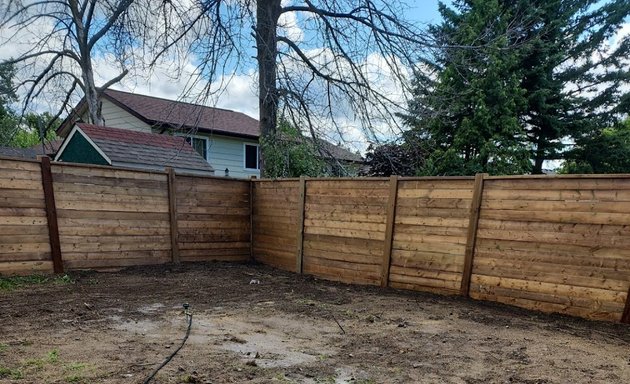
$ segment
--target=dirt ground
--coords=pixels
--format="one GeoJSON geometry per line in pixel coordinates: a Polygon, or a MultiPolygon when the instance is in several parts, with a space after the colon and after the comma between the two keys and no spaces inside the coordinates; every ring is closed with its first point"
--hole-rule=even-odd
{"type": "Polygon", "coordinates": [[[179,345],[187,326],[181,303],[190,303],[193,315],[190,339],[172,361],[156,375],[155,383],[564,383],[630,383],[630,327],[560,316],[550,316],[504,306],[459,298],[334,283],[254,265],[210,263],[133,268],[114,273],[81,272],[70,275],[72,283],[36,285],[0,292],[0,383],[140,383],[179,345]]]}

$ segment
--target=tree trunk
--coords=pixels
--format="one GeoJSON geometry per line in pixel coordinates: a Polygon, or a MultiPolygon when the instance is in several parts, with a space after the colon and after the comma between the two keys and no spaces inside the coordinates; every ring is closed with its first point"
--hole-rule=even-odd
{"type": "Polygon", "coordinates": [[[90,123],[95,125],[102,126],[106,125],[102,116],[98,91],[95,85],[94,79],[93,72],[91,68],[91,63],[87,63],[86,68],[82,69],[84,74],[83,79],[85,86],[85,100],[87,104],[88,108],[88,114],[90,119],[90,123]]]}
{"type": "MultiPolygon", "coordinates": [[[[259,116],[260,138],[265,138],[272,137],[275,133],[276,129],[278,104],[279,97],[276,85],[277,67],[277,30],[278,20],[281,13],[281,0],[259,0],[257,3],[257,18],[256,35],[257,57],[259,72],[259,116]]],[[[264,154],[261,154],[261,174],[265,176],[264,167],[264,154]]]]}
{"type": "Polygon", "coordinates": [[[545,159],[545,147],[543,135],[541,130],[537,139],[536,150],[534,156],[534,165],[532,170],[532,174],[543,174],[543,163],[545,159]]]}

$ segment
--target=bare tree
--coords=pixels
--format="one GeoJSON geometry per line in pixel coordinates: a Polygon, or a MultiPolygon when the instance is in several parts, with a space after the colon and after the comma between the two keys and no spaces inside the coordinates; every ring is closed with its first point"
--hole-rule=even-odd
{"type": "MultiPolygon", "coordinates": [[[[396,123],[395,111],[406,104],[402,97],[406,92],[413,69],[430,43],[417,26],[402,19],[407,7],[398,0],[385,2],[368,0],[308,0],[298,1],[270,0],[257,0],[223,1],[196,1],[196,10],[181,1],[174,8],[189,10],[177,14],[185,18],[177,23],[182,29],[171,37],[172,46],[185,39],[200,64],[198,71],[199,77],[190,84],[189,91],[201,81],[214,85],[227,72],[235,73],[244,68],[256,67],[258,77],[259,116],[261,137],[274,137],[279,115],[308,130],[311,136],[316,137],[323,131],[337,130],[340,135],[348,121],[360,126],[364,133],[373,140],[378,140],[378,127],[396,123]],[[251,63],[252,45],[255,49],[255,62],[251,63]]],[[[208,86],[205,96],[220,90],[208,86]]]]}
{"type": "Polygon", "coordinates": [[[406,104],[401,98],[423,49],[430,45],[417,26],[403,20],[406,8],[402,1],[350,0],[169,0],[161,1],[139,0],[83,0],[33,1],[8,0],[0,27],[13,29],[15,35],[36,21],[49,27],[30,50],[11,61],[23,70],[30,69],[33,75],[25,78],[19,85],[27,90],[24,104],[28,105],[52,87],[61,87],[65,90],[64,104],[68,104],[71,95],[78,89],[86,99],[91,121],[102,123],[97,97],[104,89],[122,79],[133,68],[151,70],[159,64],[162,57],[169,57],[171,63],[193,55],[197,64],[196,75],[181,93],[188,95],[200,85],[207,85],[203,94],[207,97],[219,89],[217,82],[224,86],[226,74],[243,72],[247,68],[257,68],[261,137],[272,137],[275,133],[279,113],[317,137],[323,131],[337,130],[340,134],[349,122],[359,126],[373,140],[378,140],[378,127],[396,123],[395,112],[406,104]],[[118,65],[119,73],[99,87],[95,82],[93,59],[104,54],[111,55],[118,65]],[[140,60],[130,52],[133,48],[143,50],[140,60]],[[49,63],[42,69],[41,61],[49,63]],[[147,44],[147,36],[154,40],[147,44]]]}
{"type": "Polygon", "coordinates": [[[42,98],[50,98],[52,94],[57,100],[57,109],[55,117],[61,116],[70,104],[76,102],[77,97],[85,97],[90,121],[99,125],[103,124],[99,101],[100,94],[107,88],[123,79],[135,65],[137,57],[133,51],[154,31],[156,16],[168,8],[168,2],[160,3],[156,6],[147,0],[60,0],[54,1],[32,0],[8,0],[0,10],[0,28],[10,33],[2,44],[17,43],[27,35],[31,38],[27,49],[6,62],[15,65],[18,81],[17,88],[22,90],[23,111],[42,98]],[[119,71],[100,85],[96,85],[94,59],[105,57],[119,71]]]}

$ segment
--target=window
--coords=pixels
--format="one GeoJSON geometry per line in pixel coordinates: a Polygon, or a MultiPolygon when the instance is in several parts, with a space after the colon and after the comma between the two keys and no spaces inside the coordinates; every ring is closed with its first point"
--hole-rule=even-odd
{"type": "Polygon", "coordinates": [[[188,136],[185,141],[192,145],[196,152],[198,152],[203,158],[207,160],[208,159],[207,154],[207,140],[206,138],[198,137],[192,137],[188,136]]]}
{"type": "Polygon", "coordinates": [[[245,169],[259,170],[259,146],[255,144],[245,144],[244,157],[245,169]]]}

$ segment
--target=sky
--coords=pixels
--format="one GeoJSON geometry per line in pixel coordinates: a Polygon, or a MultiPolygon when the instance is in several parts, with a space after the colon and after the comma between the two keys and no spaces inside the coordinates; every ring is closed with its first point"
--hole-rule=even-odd
{"type": "MultiPolygon", "coordinates": [[[[253,73],[244,75],[239,75],[231,77],[229,85],[225,92],[216,102],[216,106],[222,108],[231,109],[245,113],[255,118],[258,118],[258,106],[257,97],[253,85],[249,83],[247,77],[253,73]]],[[[164,81],[165,77],[158,73],[147,81],[143,79],[132,79],[136,81],[127,80],[112,87],[116,89],[148,94],[160,97],[173,98],[177,96],[185,86],[186,79],[181,79],[177,81],[164,81]]],[[[431,23],[438,23],[441,19],[438,9],[438,0],[418,0],[409,2],[409,12],[406,16],[409,21],[415,22],[424,25],[431,23]]],[[[102,69],[108,71],[106,64],[102,69]]],[[[102,76],[104,80],[108,76],[102,76]]],[[[251,68],[252,73],[255,68],[251,68]]],[[[445,2],[449,4],[450,0],[445,2]]]]}
{"type": "MultiPolygon", "coordinates": [[[[183,68],[183,76],[174,79],[172,68],[166,67],[157,69],[151,73],[129,74],[122,82],[111,86],[115,89],[171,99],[183,99],[187,101],[197,101],[192,95],[187,99],[182,94],[190,84],[190,79],[195,76],[196,64],[194,58],[187,61],[183,68]]],[[[251,66],[243,68],[239,73],[228,73],[218,79],[216,83],[227,84],[223,90],[212,100],[206,101],[207,105],[238,111],[258,119],[258,105],[256,71],[254,60],[250,60],[251,66]]],[[[439,23],[441,19],[437,0],[404,0],[410,8],[404,16],[409,21],[418,23],[422,26],[432,23],[439,23]]],[[[368,145],[368,141],[359,123],[349,118],[345,127],[341,132],[329,129],[329,135],[323,137],[335,142],[342,141],[352,149],[364,151],[368,145]]],[[[33,23],[28,27],[34,37],[14,39],[8,43],[0,46],[0,60],[16,56],[28,46],[30,41],[36,40],[46,28],[33,23]]],[[[101,85],[117,75],[119,71],[107,55],[93,59],[97,85],[101,85]]],[[[286,26],[282,32],[291,36],[304,37],[297,18],[282,20],[286,26]]],[[[400,87],[388,80],[386,75],[379,82],[375,82],[375,87],[380,87],[390,94],[400,91],[400,87]]],[[[37,107],[38,112],[52,108],[46,104],[58,102],[59,97],[49,97],[41,100],[37,107]]],[[[384,125],[384,139],[393,137],[400,132],[387,131],[387,125],[384,125]]],[[[7,31],[0,28],[0,44],[8,35],[7,31]]],[[[630,34],[630,22],[622,29],[622,34],[630,34]]],[[[407,104],[401,96],[399,104],[403,106],[407,104]]],[[[293,0],[282,0],[287,4],[293,0]]],[[[445,1],[448,5],[453,1],[445,1]]],[[[378,56],[374,61],[378,63],[378,56]]],[[[189,0],[179,0],[184,2],[189,0]]]]}

